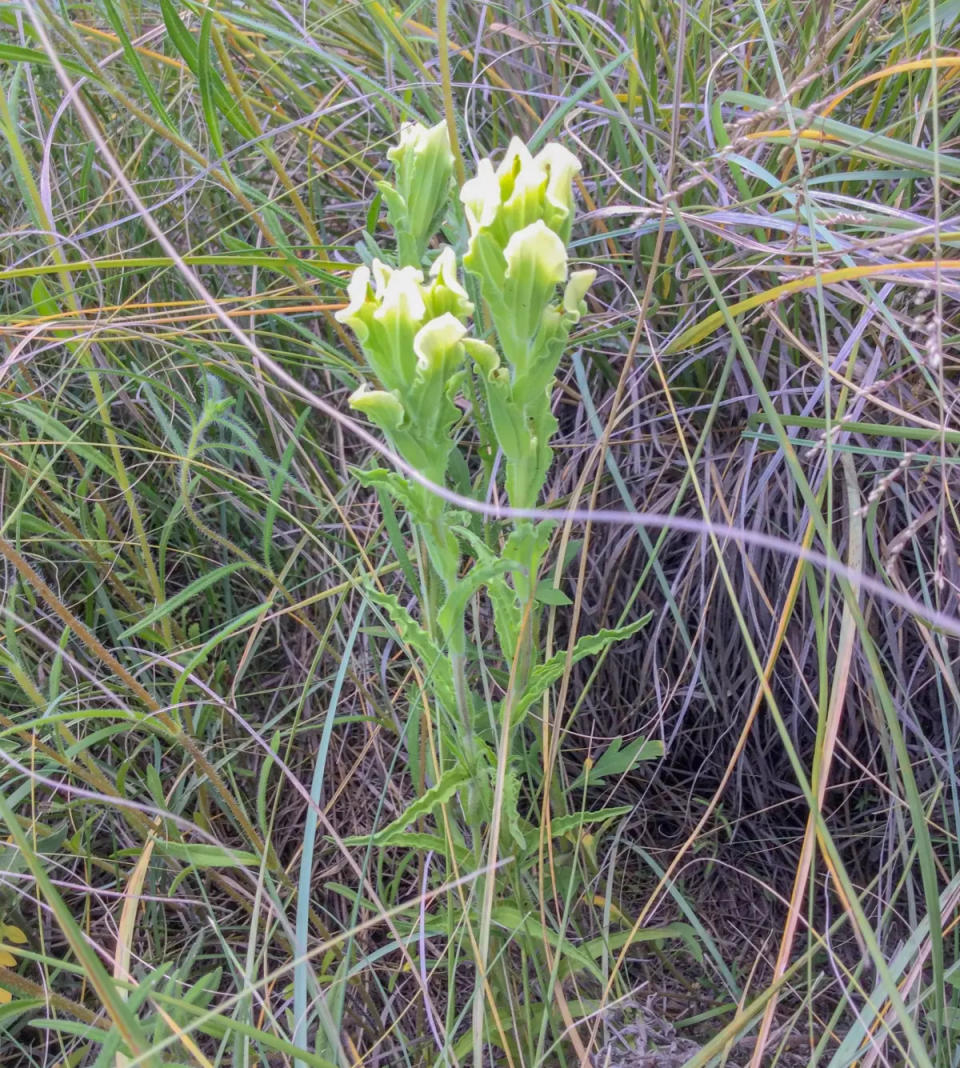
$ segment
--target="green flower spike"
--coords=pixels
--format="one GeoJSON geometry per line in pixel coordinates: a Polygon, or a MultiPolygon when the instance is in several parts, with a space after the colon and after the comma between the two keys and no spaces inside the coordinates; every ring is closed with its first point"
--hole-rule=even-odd
{"type": "MultiPolygon", "coordinates": [[[[457,276],[456,256],[452,248],[445,247],[431,268],[429,284],[424,284],[423,272],[413,267],[392,268],[379,260],[373,260],[372,268],[358,266],[347,287],[348,306],[336,313],[335,318],[352,329],[360,342],[371,368],[382,385],[407,400],[417,381],[422,381],[425,367],[434,363],[439,338],[447,339],[452,347],[465,335],[466,329],[461,320],[472,313],[474,307],[457,276]]],[[[449,378],[454,369],[444,362],[444,377],[449,378]]]]}
{"type": "Polygon", "coordinates": [[[506,486],[512,505],[531,508],[538,500],[552,456],[549,443],[557,424],[551,412],[551,393],[558,364],[571,329],[585,311],[584,297],[596,274],[591,270],[568,273],[567,247],[574,217],[573,180],[581,164],[565,147],[551,142],[534,156],[519,139],[514,138],[496,169],[489,159],[479,161],[476,176],[462,186],[461,195],[470,234],[465,268],[479,278],[503,356],[503,365],[471,341],[466,347],[481,372],[492,427],[506,458],[506,486]]]}
{"type": "Polygon", "coordinates": [[[519,139],[513,138],[500,165],[495,168],[488,158],[479,162],[476,176],[464,184],[460,194],[470,231],[469,248],[463,264],[479,278],[508,362],[522,366],[532,354],[543,315],[553,299],[553,287],[566,281],[566,245],[569,240],[574,214],[572,179],[580,168],[579,161],[565,147],[551,142],[534,156],[519,139]]]}
{"type": "MultiPolygon", "coordinates": [[[[443,249],[434,262],[427,284],[421,271],[413,267],[393,268],[376,259],[370,268],[358,267],[348,286],[349,305],[337,313],[337,319],[350,327],[359,339],[370,369],[382,388],[361,387],[350,397],[350,405],[367,416],[382,430],[401,457],[437,484],[443,481],[453,444],[450,429],[461,416],[452,399],[461,379],[465,353],[462,341],[468,329],[462,320],[473,312],[473,305],[458,278],[455,252],[449,247],[443,249]]],[[[435,512],[440,505],[419,488],[410,492],[420,503],[425,514],[435,512]]]]}
{"type": "Polygon", "coordinates": [[[549,178],[549,174],[540,155],[533,157],[524,143],[517,138],[512,138],[504,158],[497,170],[503,204],[499,213],[505,235],[515,232],[536,221],[543,218],[545,193],[549,178]]]}
{"type": "Polygon", "coordinates": [[[566,243],[569,239],[574,212],[572,181],[581,165],[574,155],[558,143],[549,143],[536,156],[532,156],[524,143],[517,138],[512,138],[504,158],[496,169],[488,158],[479,160],[476,176],[464,184],[460,193],[472,237],[484,229],[490,230],[502,249],[511,234],[540,218],[566,243]]]}
{"type": "Polygon", "coordinates": [[[481,340],[470,338],[465,338],[463,344],[468,355],[474,360],[482,374],[488,375],[500,366],[500,356],[496,349],[491,345],[481,340]]]}
{"type": "Polygon", "coordinates": [[[417,356],[417,374],[423,380],[438,376],[446,380],[456,369],[456,364],[460,363],[462,358],[462,348],[459,343],[466,333],[467,327],[453,315],[448,312],[427,322],[418,332],[414,340],[414,349],[417,356]]]}
{"type": "Polygon", "coordinates": [[[482,229],[491,227],[496,220],[501,204],[501,187],[492,163],[487,157],[479,161],[476,176],[465,183],[460,191],[460,199],[464,206],[469,228],[472,236],[482,229]]]}
{"type": "Polygon", "coordinates": [[[428,243],[436,230],[448,201],[454,166],[454,156],[450,146],[448,130],[444,122],[428,129],[418,122],[410,122],[401,127],[399,144],[388,150],[387,157],[395,164],[396,184],[382,182],[377,184],[388,207],[389,218],[397,234],[399,261],[407,265],[420,265],[428,243]]]}
{"type": "Polygon", "coordinates": [[[373,273],[375,284],[375,295],[379,305],[373,315],[381,322],[391,322],[394,318],[399,319],[420,320],[426,315],[426,308],[422,286],[423,274],[421,270],[410,266],[394,269],[376,259],[373,264],[373,273]]]}
{"type": "Polygon", "coordinates": [[[355,269],[347,286],[348,306],[336,312],[334,318],[339,322],[349,325],[362,343],[367,340],[368,332],[366,317],[363,313],[369,298],[371,273],[370,268],[365,265],[361,265],[355,269]]]}
{"type": "Polygon", "coordinates": [[[467,328],[453,314],[445,313],[439,317],[428,322],[418,331],[414,343],[417,361],[414,385],[408,394],[408,407],[413,423],[411,429],[423,443],[429,442],[436,455],[444,458],[438,474],[443,474],[452,444],[448,432],[460,415],[450,395],[459,381],[459,372],[463,366],[464,349],[461,343],[467,328]]]}

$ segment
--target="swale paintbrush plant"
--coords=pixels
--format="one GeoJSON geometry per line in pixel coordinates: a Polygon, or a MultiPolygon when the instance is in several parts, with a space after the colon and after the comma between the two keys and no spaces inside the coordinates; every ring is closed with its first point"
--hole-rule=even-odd
{"type": "MultiPolygon", "coordinates": [[[[581,320],[594,270],[569,270],[567,250],[574,216],[573,181],[580,162],[560,144],[548,144],[535,155],[515,138],[499,166],[481,159],[475,176],[454,190],[454,163],[446,128],[407,124],[392,151],[393,181],[379,184],[396,240],[396,259],[377,248],[369,263],[357,267],[348,286],[349,305],[336,316],[354,332],[366,357],[368,381],[353,393],[349,403],[379,427],[392,449],[431,483],[484,498],[493,462],[472,482],[459,442],[488,441],[501,456],[505,493],[511,507],[529,509],[540,505],[557,425],[551,409],[554,380],[571,328],[581,320]],[[454,245],[431,245],[439,227],[462,248],[463,279],[454,245]],[[459,394],[475,399],[467,417],[455,402],[459,394]]],[[[471,1032],[462,1036],[477,1057],[483,1043],[544,1049],[550,1012],[548,991],[562,976],[584,971],[599,975],[590,946],[576,945],[562,930],[544,931],[536,910],[536,877],[542,834],[533,814],[550,804],[542,795],[544,755],[524,723],[566,668],[566,650],[545,660],[539,650],[540,605],[565,602],[541,575],[553,522],[482,523],[430,489],[392,470],[358,472],[362,483],[379,488],[385,506],[406,511],[419,569],[418,612],[409,612],[400,597],[368,591],[416,660],[418,686],[410,695],[405,741],[410,769],[421,793],[400,817],[356,844],[434,852],[437,878],[489,865],[482,891],[465,891],[472,952],[489,998],[498,987],[497,967],[507,985],[519,984],[527,1025],[496,1011],[484,1023],[482,982],[471,1032]],[[482,647],[468,640],[467,613],[483,601],[492,609],[494,635],[484,635],[482,647]],[[506,956],[487,966],[509,940],[521,946],[527,974],[506,974],[506,956]]],[[[571,839],[584,827],[620,817],[626,809],[571,812],[555,797],[551,835],[571,839]]],[[[637,631],[643,620],[578,640],[573,662],[637,631]]],[[[428,934],[454,936],[453,912],[426,918],[428,934]]],[[[616,748],[616,772],[640,757],[640,745],[616,748]]],[[[451,984],[446,1035],[463,1029],[451,984]]],[[[577,895],[571,862],[569,895],[577,895]]]]}

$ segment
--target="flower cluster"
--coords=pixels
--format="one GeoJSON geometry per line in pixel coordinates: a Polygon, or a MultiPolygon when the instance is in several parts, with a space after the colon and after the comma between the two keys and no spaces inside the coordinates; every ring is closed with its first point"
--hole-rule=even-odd
{"type": "Polygon", "coordinates": [[[396,168],[395,183],[380,183],[397,236],[399,267],[393,268],[378,259],[357,269],[348,287],[349,305],[336,316],[355,332],[381,389],[360,388],[350,402],[374,421],[406,460],[432,481],[442,484],[453,447],[451,429],[458,415],[453,399],[466,353],[481,372],[492,429],[506,458],[506,486],[511,503],[521,508],[536,505],[551,457],[549,439],[557,427],[549,406],[557,366],[570,330],[584,312],[584,297],[596,273],[590,270],[568,273],[567,250],[574,214],[572,181],[580,166],[575,156],[558,144],[548,144],[535,156],[515,137],[498,167],[482,158],[475,175],[459,191],[470,233],[463,267],[477,278],[492,321],[497,345],[468,336],[467,321],[475,309],[458,278],[456,254],[446,246],[433,263],[427,282],[420,268],[430,239],[448,203],[453,159],[444,124],[428,129],[416,123],[404,125],[398,145],[388,153],[396,168]]]}
{"type": "Polygon", "coordinates": [[[390,220],[397,236],[400,263],[418,265],[449,201],[449,191],[455,163],[445,122],[428,129],[416,121],[402,125],[399,144],[388,150],[387,157],[395,166],[395,183],[379,182],[378,187],[387,206],[390,220]]]}
{"type": "Polygon", "coordinates": [[[476,177],[464,184],[460,194],[470,230],[469,249],[463,261],[467,270],[479,278],[505,361],[502,365],[495,351],[474,346],[469,350],[482,373],[491,420],[507,460],[507,488],[511,503],[519,508],[535,506],[552,456],[548,443],[557,427],[549,406],[557,366],[570,331],[585,309],[584,298],[596,274],[592,269],[568,273],[567,247],[574,215],[572,183],[580,162],[560,144],[548,144],[535,156],[515,137],[497,169],[488,159],[480,160],[476,177]],[[560,285],[565,286],[559,304],[555,298],[560,285]]]}
{"type": "Polygon", "coordinates": [[[458,279],[455,252],[446,246],[432,265],[427,283],[421,270],[411,266],[392,268],[379,260],[356,269],[348,288],[349,305],[335,316],[351,328],[359,340],[370,367],[384,389],[373,389],[362,385],[350,398],[351,406],[364,412],[381,428],[407,461],[432,481],[442,482],[452,444],[450,430],[459,413],[451,398],[460,380],[465,351],[462,342],[467,330],[464,320],[472,314],[474,307],[458,279]]]}
{"type": "Polygon", "coordinates": [[[489,159],[479,160],[476,177],[463,184],[461,195],[472,235],[483,229],[491,231],[502,248],[513,234],[540,219],[557,236],[564,248],[569,241],[574,213],[571,182],[580,169],[580,162],[566,148],[554,142],[547,145],[533,157],[522,141],[515,137],[511,140],[504,158],[496,170],[489,159]]]}

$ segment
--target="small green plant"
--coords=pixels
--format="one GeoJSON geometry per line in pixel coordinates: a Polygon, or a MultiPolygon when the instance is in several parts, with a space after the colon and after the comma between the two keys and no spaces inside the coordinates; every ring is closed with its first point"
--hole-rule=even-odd
{"type": "MultiPolygon", "coordinates": [[[[607,826],[630,808],[570,811],[561,792],[544,799],[544,753],[527,720],[568,666],[568,652],[542,657],[540,635],[543,606],[566,603],[564,596],[542,577],[555,523],[525,519],[508,525],[480,521],[431,489],[396,472],[378,469],[357,476],[408,515],[419,567],[419,612],[410,612],[395,595],[368,591],[417,661],[418,684],[410,692],[406,741],[408,762],[421,793],[402,815],[367,838],[351,838],[351,844],[426,850],[444,858],[447,877],[486,867],[486,876],[466,900],[467,936],[478,973],[471,1031],[465,1029],[465,1008],[450,997],[446,1034],[462,1033],[459,1054],[472,1047],[476,1064],[486,1043],[533,1052],[549,1039],[556,981],[577,974],[603,981],[594,956],[602,951],[602,939],[585,948],[570,937],[574,908],[583,898],[585,856],[560,858],[565,929],[548,930],[539,912],[536,869],[542,855],[542,813],[553,838],[576,842],[587,825],[607,826]],[[470,640],[467,624],[471,606],[483,603],[491,609],[495,642],[470,640]],[[507,967],[511,942],[524,959],[518,972],[507,967]],[[511,1019],[507,1005],[523,1003],[526,1020],[511,1019]]],[[[348,287],[349,304],[337,317],[351,328],[362,346],[370,378],[349,401],[379,427],[392,448],[431,483],[483,498],[493,462],[472,476],[467,450],[484,441],[502,457],[504,490],[511,507],[530,510],[540,505],[558,423],[550,410],[555,376],[571,329],[582,317],[594,270],[570,271],[567,249],[574,217],[573,180],[581,165],[560,144],[548,144],[535,156],[515,137],[498,167],[486,158],[453,197],[453,157],[445,128],[409,124],[389,155],[396,168],[394,184],[380,184],[396,239],[396,262],[381,252],[355,271],[348,287]],[[441,223],[445,234],[464,239],[462,260],[452,243],[433,250],[430,242],[441,223]],[[454,402],[461,395],[473,399],[471,421],[454,402]],[[458,274],[462,262],[473,297],[458,274]]],[[[574,663],[636,632],[647,620],[580,638],[571,652],[574,663]]],[[[457,922],[438,913],[428,920],[430,932],[456,936],[457,922]]],[[[631,759],[652,750],[629,746],[631,759]]]]}

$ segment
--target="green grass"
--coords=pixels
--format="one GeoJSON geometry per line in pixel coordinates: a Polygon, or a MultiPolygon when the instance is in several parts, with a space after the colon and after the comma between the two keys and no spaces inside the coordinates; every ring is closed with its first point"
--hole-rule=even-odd
{"type": "MultiPolygon", "coordinates": [[[[489,1065],[960,1065],[960,775],[958,437],[960,6],[952,0],[567,4],[155,3],[14,1],[0,9],[0,939],[0,1065],[478,1065],[476,1027],[489,1065]],[[543,657],[652,611],[650,624],[600,657],[569,665],[522,743],[543,777],[540,791],[510,801],[543,831],[532,868],[449,866],[416,841],[379,851],[343,842],[387,826],[415,799],[434,737],[429,709],[410,705],[415,659],[369,589],[411,598],[419,565],[407,520],[352,474],[372,461],[378,437],[345,406],[363,368],[352,336],[333,320],[359,252],[387,238],[375,186],[402,120],[454,125],[466,173],[518,134],[536,148],[558,139],[584,161],[573,256],[598,269],[587,318],[577,326],[554,406],[561,428],[546,498],[566,513],[551,547],[569,603],[547,609],[543,657]],[[492,959],[481,983],[474,903],[492,886],[492,959]],[[663,757],[617,770],[617,754],[643,736],[664,743],[663,757]],[[576,814],[623,805],[630,811],[586,836],[576,814]],[[546,826],[566,813],[574,831],[552,840],[546,826]]],[[[493,624],[482,603],[470,619],[480,647],[493,624]]],[[[463,817],[451,799],[423,834],[463,817]]]]}

